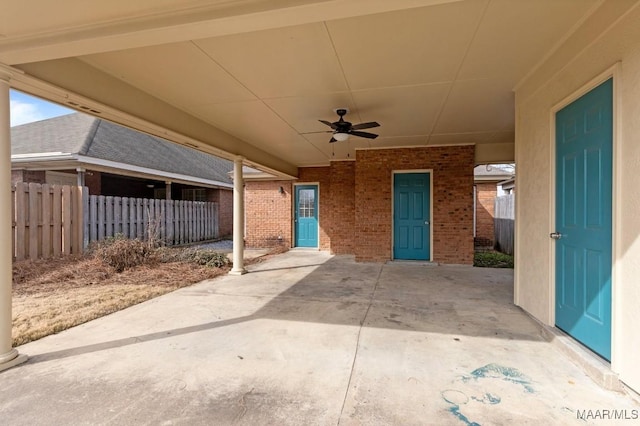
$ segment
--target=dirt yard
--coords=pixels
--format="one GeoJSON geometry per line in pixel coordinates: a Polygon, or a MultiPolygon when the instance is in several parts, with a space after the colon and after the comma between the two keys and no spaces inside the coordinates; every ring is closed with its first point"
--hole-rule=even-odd
{"type": "Polygon", "coordinates": [[[198,265],[188,262],[153,263],[136,266],[119,273],[96,258],[67,258],[32,261],[28,260],[14,263],[13,302],[13,345],[17,346],[63,330],[186,286],[227,273],[228,267],[216,268],[198,265]]]}

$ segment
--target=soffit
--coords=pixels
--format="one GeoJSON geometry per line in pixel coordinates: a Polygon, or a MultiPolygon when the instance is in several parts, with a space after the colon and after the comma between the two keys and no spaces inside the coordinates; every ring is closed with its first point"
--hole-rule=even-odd
{"type": "MultiPolygon", "coordinates": [[[[281,22],[269,21],[269,29],[185,40],[183,34],[178,42],[152,44],[148,46],[82,55],[82,61],[252,145],[296,165],[324,164],[333,159],[353,158],[356,148],[468,143],[489,144],[513,144],[514,106],[513,88],[598,4],[598,0],[469,0],[450,2],[434,2],[419,8],[421,2],[400,2],[405,9],[388,11],[381,9],[381,2],[371,2],[370,13],[366,2],[359,2],[360,12],[347,8],[344,15],[319,14],[316,21],[310,23],[308,16],[281,22]],[[317,133],[327,129],[318,119],[336,121],[333,109],[346,106],[351,111],[345,118],[351,122],[378,121],[382,127],[369,130],[381,136],[374,140],[351,138],[348,144],[328,144],[331,134],[317,133]]],[[[166,9],[175,6],[175,1],[157,7],[166,9]]]]}

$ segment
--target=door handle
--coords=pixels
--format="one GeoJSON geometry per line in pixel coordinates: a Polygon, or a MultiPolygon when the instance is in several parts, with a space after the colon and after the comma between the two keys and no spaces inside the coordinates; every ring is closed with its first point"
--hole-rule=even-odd
{"type": "Polygon", "coordinates": [[[562,234],[557,232],[552,232],[554,233],[550,233],[550,235],[549,235],[551,239],[558,240],[562,238],[563,236],[562,234]]]}
{"type": "Polygon", "coordinates": [[[425,225],[429,225],[431,223],[429,221],[425,221],[424,223],[425,225]]]}

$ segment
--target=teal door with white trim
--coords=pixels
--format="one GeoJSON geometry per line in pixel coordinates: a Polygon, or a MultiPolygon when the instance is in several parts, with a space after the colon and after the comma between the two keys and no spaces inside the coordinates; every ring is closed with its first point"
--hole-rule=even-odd
{"type": "Polygon", "coordinates": [[[393,258],[400,260],[430,260],[430,235],[431,229],[430,206],[430,173],[395,173],[393,187],[393,203],[394,208],[393,229],[394,233],[393,242],[393,258]]]}
{"type": "Polygon", "coordinates": [[[295,187],[295,207],[294,211],[295,219],[295,247],[318,247],[318,187],[315,185],[299,185],[295,187]]]}
{"type": "Polygon", "coordinates": [[[556,113],[556,231],[549,236],[556,241],[556,301],[555,314],[557,327],[561,329],[607,360],[611,358],[612,298],[612,174],[613,110],[613,81],[610,79],[556,113]]]}

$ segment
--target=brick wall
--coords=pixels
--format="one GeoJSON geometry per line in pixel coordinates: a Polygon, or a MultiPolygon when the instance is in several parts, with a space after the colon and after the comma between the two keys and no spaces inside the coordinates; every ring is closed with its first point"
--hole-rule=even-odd
{"type": "Polygon", "coordinates": [[[219,236],[228,236],[232,235],[233,231],[233,192],[234,191],[230,190],[218,189],[219,215],[219,236]]]}
{"type": "Polygon", "coordinates": [[[473,264],[473,180],[474,146],[444,146],[439,147],[357,151],[355,190],[355,217],[364,219],[355,221],[355,249],[356,259],[360,261],[385,261],[391,258],[391,234],[392,172],[401,170],[432,169],[433,191],[432,197],[433,201],[432,233],[433,237],[432,261],[453,264],[473,264]]]}
{"type": "MultiPolygon", "coordinates": [[[[433,244],[433,260],[437,262],[459,264],[473,264],[473,180],[474,146],[443,147],[357,151],[357,161],[345,161],[333,162],[327,167],[307,167],[299,169],[298,184],[319,183],[319,248],[338,254],[355,254],[357,260],[381,262],[391,259],[392,218],[391,214],[392,192],[392,171],[431,169],[433,182],[433,213],[432,222],[433,244]]],[[[293,201],[293,185],[290,181],[252,182],[246,183],[246,218],[247,232],[246,239],[248,247],[271,247],[279,234],[291,246],[293,235],[292,217],[293,201]],[[281,185],[285,190],[285,195],[278,192],[281,185]]]]}
{"type": "Polygon", "coordinates": [[[331,222],[327,227],[327,231],[330,241],[330,249],[333,254],[353,254],[355,249],[355,168],[356,164],[355,161],[340,161],[331,163],[330,168],[329,201],[329,205],[331,222]]]}
{"type": "Polygon", "coordinates": [[[494,246],[494,204],[497,193],[496,182],[490,183],[476,183],[476,236],[475,241],[478,246],[494,246]]]}
{"type": "Polygon", "coordinates": [[[292,234],[292,181],[247,181],[245,187],[245,204],[246,230],[245,241],[247,247],[271,247],[281,245],[291,248],[292,234]],[[283,187],[283,193],[280,193],[279,187],[283,187]]]}
{"type": "Polygon", "coordinates": [[[88,188],[90,195],[102,195],[101,176],[101,172],[97,171],[90,171],[88,170],[85,174],[85,184],[88,188]]]}
{"type": "Polygon", "coordinates": [[[45,171],[36,171],[20,169],[11,170],[12,184],[20,182],[33,183],[43,184],[47,182],[46,181],[45,171]]]}

